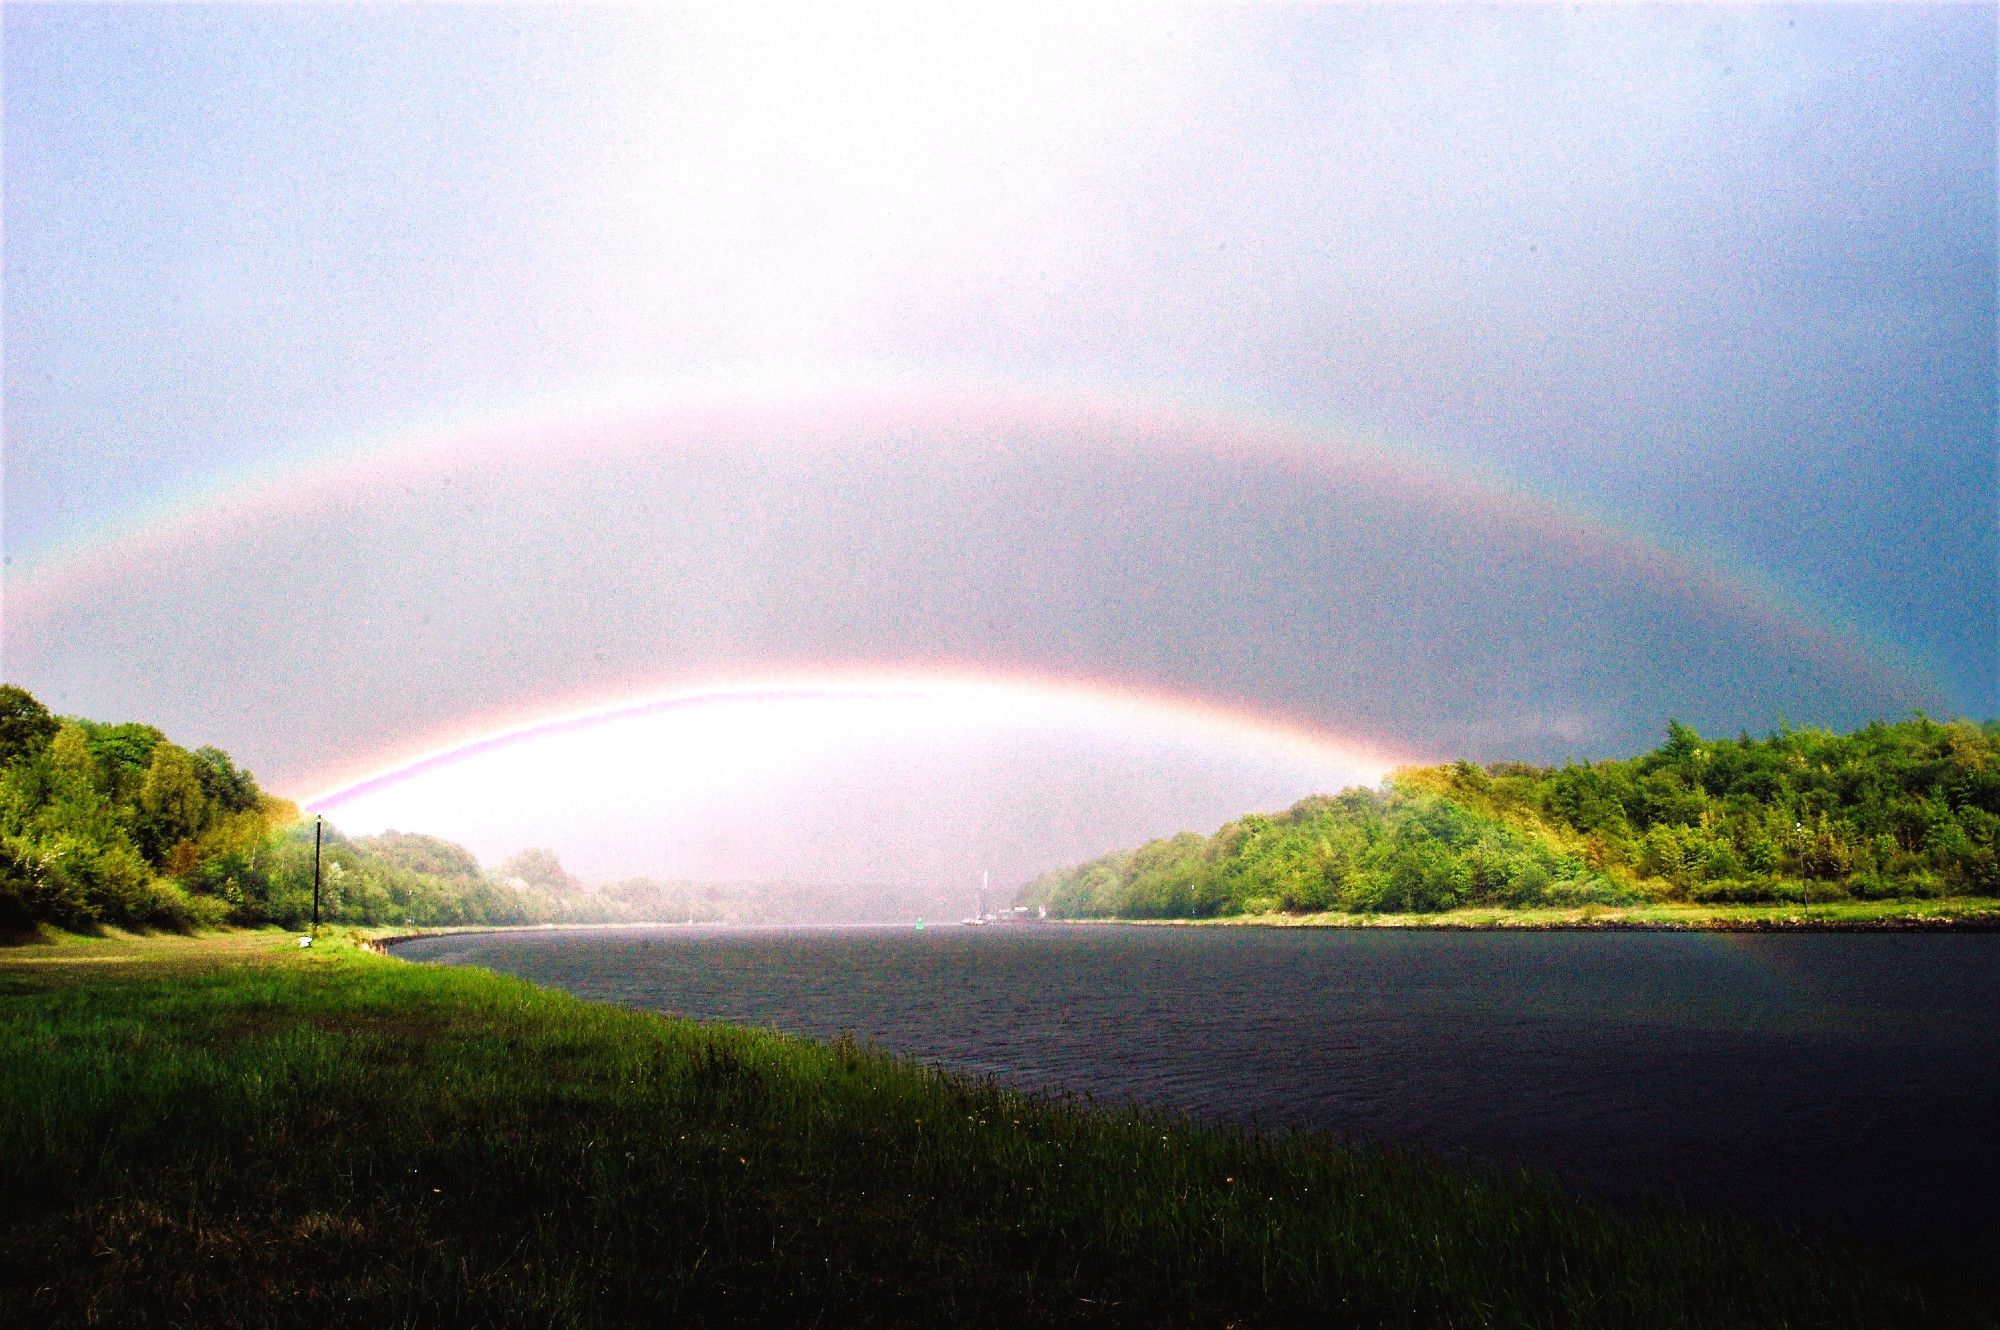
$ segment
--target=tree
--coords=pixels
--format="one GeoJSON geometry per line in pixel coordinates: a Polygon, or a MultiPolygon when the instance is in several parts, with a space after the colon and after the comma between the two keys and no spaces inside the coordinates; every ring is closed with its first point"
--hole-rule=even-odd
{"type": "Polygon", "coordinates": [[[228,754],[212,746],[205,746],[194,751],[192,756],[204,796],[212,806],[235,812],[247,812],[259,807],[262,795],[253,777],[247,772],[236,766],[228,754]]]}
{"type": "Polygon", "coordinates": [[[152,760],[154,749],[166,738],[157,727],[140,723],[105,724],[91,721],[80,721],[107,793],[113,802],[129,805],[135,801],[138,787],[152,760]]]}
{"type": "Polygon", "coordinates": [[[92,754],[84,729],[74,721],[62,720],[50,741],[48,752],[50,777],[46,803],[39,816],[45,833],[72,833],[91,841],[106,842],[123,839],[102,785],[98,764],[92,754]]]}
{"type": "Polygon", "coordinates": [[[501,864],[497,871],[502,879],[513,878],[552,894],[563,895],[573,894],[581,887],[579,881],[565,869],[554,852],[544,848],[531,848],[522,851],[501,864]]]}
{"type": "Polygon", "coordinates": [[[141,842],[152,864],[162,865],[177,844],[195,839],[203,828],[207,805],[194,758],[186,750],[167,742],[157,742],[139,788],[141,842]]]}
{"type": "Polygon", "coordinates": [[[1693,727],[1671,718],[1668,722],[1668,740],[1657,753],[1669,765],[1684,766],[1695,760],[1701,751],[1701,738],[1693,727]]]}
{"type": "Polygon", "coordinates": [[[392,830],[373,837],[363,837],[356,841],[356,848],[376,854],[389,863],[406,871],[465,881],[477,881],[481,876],[478,860],[464,847],[437,837],[392,830]]]}
{"type": "Polygon", "coordinates": [[[52,739],[58,727],[58,722],[44,706],[25,690],[13,685],[0,685],[0,767],[10,764],[17,758],[38,751],[52,739]]]}

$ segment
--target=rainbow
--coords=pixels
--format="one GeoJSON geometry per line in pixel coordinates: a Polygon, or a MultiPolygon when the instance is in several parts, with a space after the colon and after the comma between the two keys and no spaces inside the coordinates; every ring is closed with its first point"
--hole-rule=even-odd
{"type": "Polygon", "coordinates": [[[479,717],[387,754],[375,754],[363,767],[319,776],[301,805],[309,811],[332,813],[349,802],[413,778],[528,743],[650,717],[721,705],[946,699],[968,705],[1002,702],[1026,711],[1065,707],[1147,731],[1172,731],[1198,739],[1249,746],[1323,766],[1356,768],[1373,780],[1417,760],[1410,754],[1386,750],[1372,742],[1219,704],[1152,690],[1017,673],[939,670],[774,675],[675,688],[664,692],[570,697],[552,707],[479,717]]]}
{"type": "Polygon", "coordinates": [[[1752,571],[1490,473],[1406,447],[1396,448],[1330,423],[1286,415],[1264,404],[1163,388],[1140,390],[980,375],[857,372],[817,376],[757,374],[592,388],[517,400],[341,440],[274,463],[232,473],[77,535],[10,568],[5,585],[17,611],[25,616],[139,568],[177,542],[210,540],[256,521],[310,513],[324,495],[350,486],[414,481],[476,451],[498,465],[563,449],[626,447],[654,423],[728,428],[748,418],[808,420],[889,409],[912,427],[943,420],[1033,421],[1058,429],[1108,425],[1138,445],[1158,447],[1162,439],[1200,439],[1203,447],[1320,470],[1335,461],[1369,471],[1417,476],[1445,502],[1499,502],[1539,538],[1567,548],[1586,548],[1751,611],[1775,630],[1816,639],[1863,672],[1904,678],[1940,695],[1944,686],[1905,648],[1864,633],[1857,625],[1752,571]]]}
{"type": "MultiPolygon", "coordinates": [[[[18,564],[6,574],[9,628],[28,635],[64,632],[68,616],[192,551],[221,547],[240,535],[318,517],[328,502],[449,477],[471,457],[489,469],[681,447],[658,439],[699,439],[766,453],[808,449],[843,422],[862,421],[903,438],[988,427],[997,438],[1018,427],[1061,439],[1088,433],[1094,445],[1139,456],[1237,458],[1311,478],[1422,487],[1427,504],[1476,522],[1497,512],[1539,543],[1633,575],[1646,586],[1696,595],[1727,608],[1758,635],[1795,644],[1893,697],[1944,697],[1948,691],[1909,655],[1742,572],[1499,479],[1245,403],[1179,394],[924,372],[752,375],[574,392],[436,420],[419,426],[345,441],[251,472],[232,475],[18,564]]],[[[955,659],[794,659],[750,667],[744,676],[627,677],[533,704],[464,718],[335,769],[283,774],[286,785],[315,790],[308,802],[336,800],[379,782],[541,734],[722,698],[982,683],[1005,689],[1042,689],[1048,696],[1089,697],[1112,709],[1138,710],[1160,724],[1188,724],[1344,752],[1416,757],[1394,741],[1365,744],[1320,730],[1312,720],[1230,698],[1164,691],[1146,679],[991,673],[991,661],[955,659]]]]}

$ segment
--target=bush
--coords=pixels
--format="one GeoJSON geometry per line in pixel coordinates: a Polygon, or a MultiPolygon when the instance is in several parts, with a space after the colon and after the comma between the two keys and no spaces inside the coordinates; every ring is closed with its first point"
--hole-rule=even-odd
{"type": "MultiPolygon", "coordinates": [[[[1777,880],[1767,877],[1750,878],[1729,878],[1717,879],[1696,884],[1690,892],[1691,898],[1698,903],[1711,904],[1742,904],[1771,902],[1781,899],[1777,880]]],[[[1792,899],[1802,899],[1795,887],[1791,894],[1792,899]]]]}
{"type": "Polygon", "coordinates": [[[1603,876],[1592,875],[1588,877],[1566,879],[1552,884],[1543,895],[1547,905],[1565,908],[1584,906],[1632,905],[1642,899],[1638,894],[1603,876]]]}
{"type": "Polygon", "coordinates": [[[162,928],[181,930],[221,927],[230,921],[232,912],[228,904],[211,896],[191,894],[174,880],[161,878],[148,883],[147,912],[143,922],[162,928]]]}
{"type": "Polygon", "coordinates": [[[1857,873],[1850,881],[1849,886],[1854,896],[1863,900],[1879,900],[1892,899],[1904,894],[1903,884],[1876,870],[1857,873]]]}

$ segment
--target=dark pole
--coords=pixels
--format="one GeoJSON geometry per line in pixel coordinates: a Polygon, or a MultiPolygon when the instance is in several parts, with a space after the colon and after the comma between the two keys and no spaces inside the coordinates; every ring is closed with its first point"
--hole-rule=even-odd
{"type": "Polygon", "coordinates": [[[321,851],[321,835],[323,820],[316,816],[315,827],[314,893],[313,904],[313,937],[317,935],[320,919],[321,851]]]}
{"type": "Polygon", "coordinates": [[[1810,901],[1808,877],[1803,848],[1804,842],[1802,820],[1795,820],[1795,832],[1797,837],[1799,864],[1801,876],[1801,885],[1802,907],[1806,921],[1810,920],[1810,901]]]}

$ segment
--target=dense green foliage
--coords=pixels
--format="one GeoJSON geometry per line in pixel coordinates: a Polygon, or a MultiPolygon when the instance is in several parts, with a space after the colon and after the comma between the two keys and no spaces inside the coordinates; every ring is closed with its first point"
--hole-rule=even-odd
{"type": "MultiPolygon", "coordinates": [[[[155,727],[56,717],[18,686],[0,685],[0,930],[42,921],[77,928],[101,923],[174,927],[228,923],[300,925],[312,915],[313,827],[287,802],[268,796],[219,749],[182,749],[155,727]]],[[[322,853],[322,917],[328,920],[446,924],[527,922],[554,914],[544,895],[498,876],[488,876],[465,849],[433,838],[397,833],[351,840],[328,827],[322,853]]]]}
{"type": "Polygon", "coordinates": [[[256,862],[276,829],[297,818],[292,806],[266,796],[224,753],[208,747],[190,753],[147,724],[105,724],[53,716],[27,692],[0,685],[0,926],[42,919],[72,925],[96,921],[181,924],[219,921],[236,912],[234,903],[213,889],[256,862]]]}
{"type": "Polygon", "coordinates": [[[1705,739],[1688,726],[1671,722],[1666,744],[1634,759],[1546,768],[1510,762],[1400,770],[1382,788],[1311,798],[1276,816],[1249,815],[1206,837],[1188,833],[1047,875],[1029,886],[1025,898],[1060,917],[1190,918],[1277,911],[1432,912],[1463,906],[1529,907],[1673,901],[1722,902],[1874,900],[2000,894],[2000,723],[1936,722],[1921,717],[1840,735],[1821,730],[1786,730],[1763,738],[1705,739]]]}
{"type": "MultiPolygon", "coordinates": [[[[301,926],[313,916],[314,825],[286,801],[269,796],[221,750],[175,746],[156,727],[57,717],[18,686],[0,685],[0,934],[41,922],[79,929],[102,924],[180,928],[224,924],[301,926]]],[[[809,903],[794,884],[665,883],[645,878],[596,885],[580,882],[550,850],[530,848],[487,870],[463,847],[435,837],[391,830],[378,836],[349,838],[330,825],[321,830],[321,918],[328,922],[425,926],[670,921],[755,922],[789,906],[795,916],[809,903]]]]}
{"type": "Polygon", "coordinates": [[[0,1325],[663,1326],[667,1325],[1098,1326],[1851,1326],[1992,1324],[1973,1297],[1871,1258],[1728,1220],[1610,1213],[1525,1176],[1483,1172],[1310,1136],[1258,1136],[1006,1092],[842,1044],[823,1045],[592,1005],[483,971],[409,965],[330,945],[302,954],[275,937],[185,941],[75,944],[0,966],[0,1278],[0,1325]]]}

